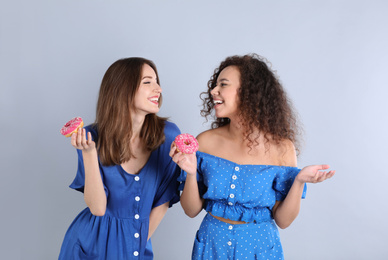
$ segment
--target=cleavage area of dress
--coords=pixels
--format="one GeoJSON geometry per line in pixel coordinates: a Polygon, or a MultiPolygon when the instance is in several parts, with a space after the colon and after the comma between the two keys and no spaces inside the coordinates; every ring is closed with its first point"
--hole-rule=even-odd
{"type": "MultiPolygon", "coordinates": [[[[300,170],[296,167],[269,165],[238,164],[234,162],[212,155],[202,152],[197,152],[197,177],[199,190],[201,195],[205,200],[204,209],[216,216],[221,217],[235,221],[254,222],[258,223],[270,221],[272,218],[272,209],[276,201],[284,200],[296,176],[300,170]]],[[[187,173],[182,171],[178,179],[181,183],[180,190],[183,190],[185,180],[187,173]]],[[[302,198],[305,198],[306,190],[306,185],[305,185],[302,198]]]]}

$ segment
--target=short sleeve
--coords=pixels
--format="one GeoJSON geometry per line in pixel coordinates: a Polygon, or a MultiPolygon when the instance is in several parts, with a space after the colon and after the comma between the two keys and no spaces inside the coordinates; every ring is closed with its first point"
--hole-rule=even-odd
{"type": "Polygon", "coordinates": [[[178,175],[179,177],[180,170],[178,166],[171,160],[170,160],[166,167],[164,171],[164,177],[155,196],[153,207],[156,207],[161,205],[169,201],[169,207],[178,202],[180,198],[178,188],[179,184],[177,180],[178,175]]]}
{"type": "Polygon", "coordinates": [[[162,178],[160,182],[159,186],[154,198],[153,207],[159,206],[169,201],[169,207],[178,202],[180,198],[178,189],[179,183],[177,179],[180,173],[180,168],[174,163],[169,155],[170,148],[171,144],[176,136],[180,134],[180,130],[174,123],[166,121],[165,130],[165,141],[160,148],[160,160],[164,163],[159,167],[164,167],[164,170],[162,172],[162,178]]]}
{"type": "MultiPolygon", "coordinates": [[[[294,181],[296,176],[297,176],[301,169],[294,167],[282,167],[282,169],[278,171],[274,180],[273,188],[274,188],[276,196],[276,201],[281,201],[285,199],[294,181]]],[[[302,199],[304,199],[306,195],[307,187],[305,183],[302,195],[302,199]]]]}
{"type": "MultiPolygon", "coordinates": [[[[77,149],[78,161],[78,166],[76,175],[73,181],[69,187],[78,191],[83,192],[84,192],[85,178],[85,172],[82,151],[77,149]]],[[[90,126],[85,127],[85,128],[87,132],[91,132],[93,140],[96,140],[97,136],[96,134],[90,126]]],[[[106,195],[108,195],[108,191],[105,185],[104,184],[104,188],[106,195]]],[[[102,180],[104,183],[104,179],[102,173],[101,176],[102,180]]],[[[101,172],[101,166],[100,168],[100,174],[101,172]]]]}
{"type": "MultiPolygon", "coordinates": [[[[198,185],[199,193],[202,198],[205,193],[206,193],[207,189],[204,183],[203,174],[201,169],[202,163],[202,158],[198,156],[198,152],[197,154],[197,181],[198,185]]],[[[178,179],[179,185],[179,190],[182,191],[183,191],[185,183],[187,177],[187,173],[184,171],[182,169],[178,179]]]]}

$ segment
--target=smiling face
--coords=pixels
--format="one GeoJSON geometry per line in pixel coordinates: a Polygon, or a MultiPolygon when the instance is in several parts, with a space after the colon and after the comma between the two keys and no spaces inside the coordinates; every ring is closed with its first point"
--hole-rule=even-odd
{"type": "Polygon", "coordinates": [[[211,94],[213,98],[215,113],[216,111],[216,117],[221,118],[230,118],[238,115],[239,107],[239,98],[238,94],[240,87],[240,74],[239,69],[235,66],[229,66],[222,70],[217,79],[217,83],[215,87],[211,90],[211,94]]]}
{"type": "Polygon", "coordinates": [[[142,74],[140,84],[135,95],[134,102],[134,107],[137,113],[142,113],[145,115],[159,112],[159,103],[162,90],[158,83],[157,77],[155,72],[149,64],[144,64],[142,70],[142,74]]]}

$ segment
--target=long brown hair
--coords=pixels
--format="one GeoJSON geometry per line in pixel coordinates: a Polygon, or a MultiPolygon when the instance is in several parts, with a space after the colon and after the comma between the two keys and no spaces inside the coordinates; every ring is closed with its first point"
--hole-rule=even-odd
{"type": "MultiPolygon", "coordinates": [[[[208,90],[200,95],[203,102],[203,108],[200,114],[207,119],[212,113],[214,105],[211,93],[212,89],[216,86],[218,77],[222,70],[229,66],[236,66],[240,73],[240,88],[238,93],[240,102],[239,108],[243,126],[245,129],[244,137],[248,140],[248,145],[251,149],[253,145],[258,144],[258,137],[252,135],[256,129],[263,133],[266,141],[266,143],[271,140],[277,143],[285,139],[291,140],[299,154],[299,135],[301,131],[296,113],[293,108],[292,104],[274,72],[270,68],[266,59],[256,54],[250,54],[248,55],[227,57],[214,72],[214,74],[208,82],[208,90]]],[[[216,118],[211,125],[213,129],[229,124],[230,122],[229,118],[216,118]]]]}
{"type": "MultiPolygon", "coordinates": [[[[134,157],[133,152],[130,147],[130,142],[132,135],[132,122],[130,112],[134,107],[134,101],[135,95],[139,87],[141,80],[143,65],[147,64],[155,71],[157,78],[157,82],[159,85],[159,79],[156,67],[152,61],[142,58],[135,57],[129,58],[121,59],[113,63],[106,72],[102,80],[97,105],[96,118],[95,123],[97,127],[99,137],[97,141],[97,147],[101,163],[104,165],[109,165],[120,164],[129,160],[134,157]]],[[[147,114],[141,130],[140,135],[147,149],[151,151],[160,146],[165,140],[164,132],[165,118],[158,117],[156,114],[147,114]]]]}

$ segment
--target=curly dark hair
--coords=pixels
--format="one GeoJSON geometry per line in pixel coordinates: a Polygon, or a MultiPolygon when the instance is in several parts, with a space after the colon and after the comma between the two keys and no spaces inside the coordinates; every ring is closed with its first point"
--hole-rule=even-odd
{"type": "Polygon", "coordinates": [[[203,102],[203,108],[200,114],[205,117],[207,122],[210,115],[214,120],[211,125],[212,129],[226,125],[230,123],[229,118],[215,118],[213,111],[214,104],[211,92],[216,86],[218,77],[222,70],[229,66],[235,66],[239,69],[240,75],[240,82],[239,97],[240,103],[239,107],[242,120],[242,124],[245,130],[244,135],[245,139],[248,140],[248,146],[252,149],[253,145],[259,144],[258,137],[253,135],[254,131],[258,131],[264,134],[265,142],[274,141],[278,144],[285,139],[291,139],[299,155],[299,137],[301,130],[297,116],[291,103],[276,74],[267,64],[271,64],[265,58],[255,54],[250,54],[242,56],[231,56],[222,61],[219,67],[215,69],[214,74],[208,82],[208,88],[207,92],[202,92],[200,96],[203,102]]]}

